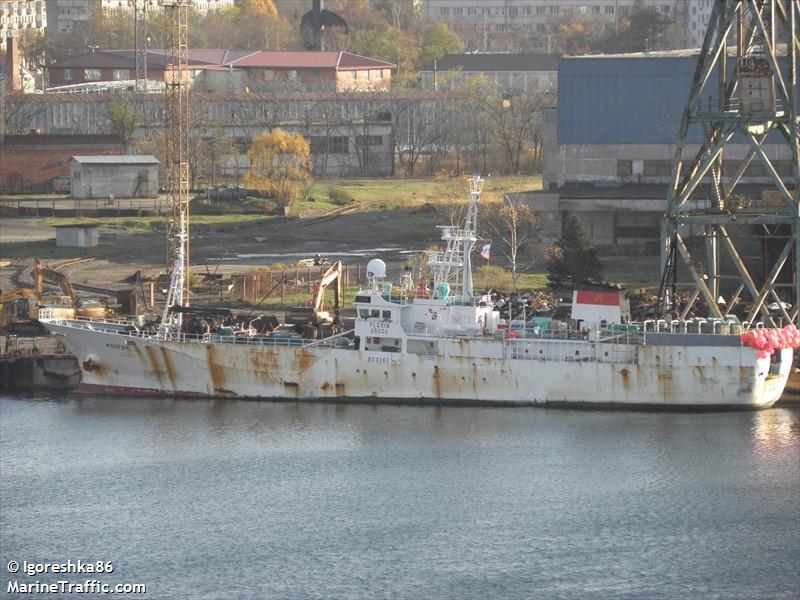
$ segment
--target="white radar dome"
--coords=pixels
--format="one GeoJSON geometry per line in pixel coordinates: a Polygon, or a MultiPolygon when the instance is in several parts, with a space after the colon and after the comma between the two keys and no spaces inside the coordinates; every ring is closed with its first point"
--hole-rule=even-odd
{"type": "Polygon", "coordinates": [[[369,261],[367,265],[367,275],[371,277],[380,278],[386,278],[386,265],[384,261],[376,258],[369,261]]]}

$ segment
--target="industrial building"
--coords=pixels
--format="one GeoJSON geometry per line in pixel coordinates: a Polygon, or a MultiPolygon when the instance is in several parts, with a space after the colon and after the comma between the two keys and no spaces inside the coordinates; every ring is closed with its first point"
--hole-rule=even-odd
{"type": "Polygon", "coordinates": [[[445,55],[429,68],[419,72],[422,90],[453,90],[475,77],[481,77],[503,90],[514,91],[551,93],[556,91],[559,55],[527,53],[514,54],[502,53],[483,53],[479,54],[451,54],[445,55]]]}
{"type": "Polygon", "coordinates": [[[70,173],[72,197],[80,199],[103,198],[156,198],[158,191],[158,177],[159,161],[154,156],[146,155],[138,156],[125,155],[121,156],[74,156],[70,162],[70,173]]]}
{"type": "Polygon", "coordinates": [[[97,246],[99,239],[98,226],[95,224],[84,223],[80,224],[56,225],[56,247],[76,247],[80,248],[97,246]]]}
{"type": "MultiPolygon", "coordinates": [[[[543,191],[532,195],[537,209],[560,215],[570,211],[579,217],[596,246],[605,253],[633,253],[643,249],[656,251],[682,114],[697,60],[697,52],[565,58],[559,62],[557,108],[546,111],[543,150],[543,191]]],[[[771,181],[759,161],[753,161],[745,172],[741,192],[748,195],[741,201],[755,203],[768,202],[761,188],[771,181]]],[[[780,174],[790,175],[791,157],[785,143],[768,138],[765,150],[780,174]]],[[[726,176],[737,170],[749,147],[746,141],[734,139],[726,148],[726,176]]],[[[713,193],[707,179],[694,193],[693,200],[699,207],[711,201],[713,193]]],[[[688,151],[696,154],[702,143],[702,130],[690,130],[688,151]]]]}
{"type": "Polygon", "coordinates": [[[6,193],[61,193],[69,190],[70,174],[70,159],[76,155],[120,155],[124,152],[122,142],[118,135],[47,135],[33,134],[0,136],[0,189],[6,193]]]}

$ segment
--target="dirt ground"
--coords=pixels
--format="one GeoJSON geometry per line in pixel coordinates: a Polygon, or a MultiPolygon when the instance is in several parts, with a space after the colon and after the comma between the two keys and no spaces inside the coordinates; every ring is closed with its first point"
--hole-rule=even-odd
{"type": "MultiPolygon", "coordinates": [[[[399,270],[409,257],[418,253],[438,240],[439,234],[435,226],[437,216],[423,213],[407,213],[401,216],[395,213],[356,212],[320,222],[299,219],[285,222],[272,222],[255,226],[200,228],[192,234],[190,248],[192,268],[196,272],[235,273],[279,263],[286,265],[320,254],[349,264],[366,263],[372,258],[379,257],[386,261],[392,270],[399,270]]],[[[166,239],[162,233],[131,233],[124,231],[101,232],[100,246],[90,252],[94,257],[60,268],[74,283],[113,289],[128,287],[122,280],[139,270],[146,276],[154,276],[166,269],[166,239]]],[[[38,248],[50,248],[47,264],[56,264],[79,255],[67,249],[55,249],[55,230],[38,218],[3,217],[0,221],[0,288],[6,290],[14,287],[32,285],[31,270],[35,254],[18,258],[4,258],[3,247],[30,245],[33,253],[38,248]]]]}

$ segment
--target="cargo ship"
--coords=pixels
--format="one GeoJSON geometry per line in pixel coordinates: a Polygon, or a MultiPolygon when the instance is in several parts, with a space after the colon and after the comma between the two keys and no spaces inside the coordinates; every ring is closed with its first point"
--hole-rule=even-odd
{"type": "Polygon", "coordinates": [[[281,337],[227,328],[195,335],[185,331],[179,300],[184,275],[177,258],[164,315],[157,330],[142,329],[133,323],[63,318],[42,311],[39,318],[78,358],[83,372],[79,392],[101,394],[278,399],[309,401],[405,402],[501,405],[603,405],[698,408],[767,408],[779,399],[787,381],[800,335],[794,327],[767,330],[731,319],[656,320],[632,323],[621,292],[575,291],[570,323],[525,318],[504,323],[490,296],[473,292],[471,256],[478,242],[477,219],[483,179],[471,179],[469,204],[463,224],[441,227],[442,249],[428,255],[432,277],[416,281],[408,270],[399,282],[389,281],[384,262],[373,258],[367,266],[367,282],[355,297],[356,317],[352,328],[320,339],[281,337]]]}

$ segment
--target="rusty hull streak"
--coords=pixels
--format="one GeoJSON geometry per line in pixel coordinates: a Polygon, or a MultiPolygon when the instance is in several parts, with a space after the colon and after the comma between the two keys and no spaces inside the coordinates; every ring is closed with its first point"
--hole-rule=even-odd
{"type": "Polygon", "coordinates": [[[630,392],[631,386],[630,373],[627,368],[624,368],[619,372],[622,378],[622,383],[624,388],[626,392],[630,392]]]}
{"type": "Polygon", "coordinates": [[[225,387],[226,383],[226,379],[224,369],[217,361],[217,348],[210,344],[207,347],[207,361],[212,382],[213,391],[218,394],[226,396],[236,396],[236,394],[225,387]]]}
{"type": "Polygon", "coordinates": [[[346,396],[345,385],[344,383],[337,383],[335,384],[336,396],[339,397],[344,397],[346,396]]]}
{"type": "Polygon", "coordinates": [[[160,348],[164,365],[166,372],[171,384],[173,391],[177,391],[175,372],[174,366],[168,353],[167,349],[162,346],[160,348]]]}
{"type": "Polygon", "coordinates": [[[313,351],[309,351],[305,349],[301,349],[297,357],[297,372],[302,373],[314,365],[318,359],[316,355],[313,351]]]}
{"type": "Polygon", "coordinates": [[[165,373],[159,362],[154,350],[151,346],[145,346],[145,352],[150,363],[151,368],[158,379],[160,389],[165,391],[164,378],[165,373]]]}
{"type": "Polygon", "coordinates": [[[275,383],[275,374],[280,371],[275,350],[272,348],[252,348],[249,353],[250,362],[256,376],[261,383],[268,385],[275,383]]]}

